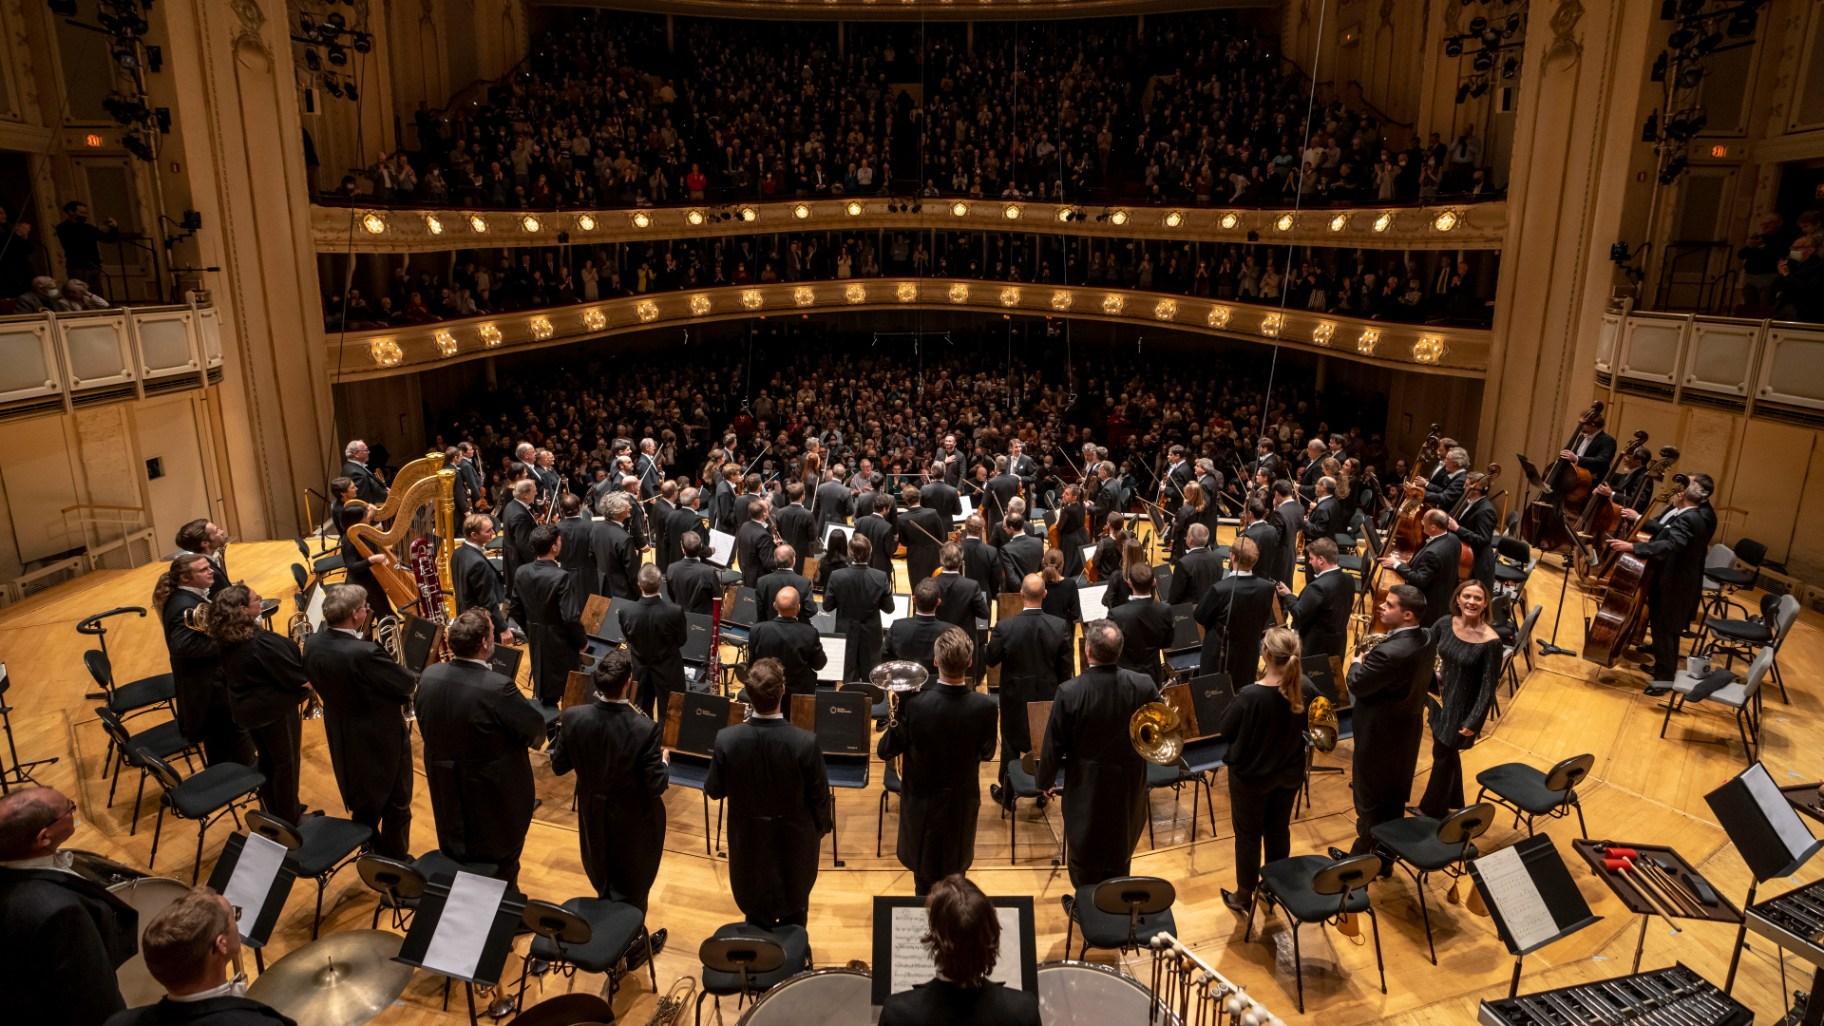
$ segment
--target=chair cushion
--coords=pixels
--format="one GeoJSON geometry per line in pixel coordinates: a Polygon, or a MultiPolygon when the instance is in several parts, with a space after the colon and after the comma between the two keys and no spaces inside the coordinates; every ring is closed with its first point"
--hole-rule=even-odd
{"type": "Polygon", "coordinates": [[[644,911],[630,904],[601,898],[575,898],[563,903],[562,907],[590,923],[591,938],[582,944],[561,946],[546,936],[538,935],[531,944],[531,956],[536,959],[567,962],[587,972],[604,973],[617,963],[640,934],[644,923],[644,911]]]}
{"type": "Polygon", "coordinates": [[[159,703],[174,700],[174,677],[167,673],[140,679],[114,688],[107,707],[118,715],[159,703]]]}
{"type": "Polygon", "coordinates": [[[864,788],[868,785],[870,769],[868,758],[851,756],[825,756],[826,772],[829,784],[834,788],[864,788]]]}
{"type": "Polygon", "coordinates": [[[1769,625],[1753,621],[1732,619],[1706,619],[1705,627],[1715,636],[1724,640],[1739,642],[1756,645],[1767,644],[1773,640],[1773,631],[1769,625]]]}
{"type": "MultiPolygon", "coordinates": [[[[1734,708],[1741,708],[1747,700],[1745,684],[1740,681],[1733,681],[1699,700],[1705,702],[1715,702],[1722,705],[1734,708]]],[[[1701,683],[1701,678],[1695,678],[1683,669],[1677,671],[1673,680],[1669,682],[1671,688],[1679,694],[1688,695],[1701,683]]]]}
{"type": "Polygon", "coordinates": [[[162,760],[167,760],[190,746],[190,742],[184,738],[177,722],[172,720],[130,736],[126,761],[136,767],[142,765],[138,754],[144,752],[162,760]]]}
{"type": "Polygon", "coordinates": [[[315,877],[328,871],[357,849],[368,842],[374,833],[371,827],[349,820],[325,816],[305,816],[297,826],[303,841],[303,845],[287,858],[300,876],[315,877]]]}
{"type": "Polygon", "coordinates": [[[706,785],[709,768],[709,761],[705,759],[688,757],[680,758],[681,753],[673,752],[667,766],[668,782],[683,787],[702,790],[706,785]]]}
{"type": "Polygon", "coordinates": [[[1187,742],[1183,752],[1183,758],[1192,774],[1199,774],[1213,772],[1221,767],[1226,756],[1229,743],[1213,738],[1206,738],[1187,742]]]}
{"type": "Polygon", "coordinates": [[[249,767],[238,763],[222,762],[208,767],[186,779],[169,792],[170,803],[178,814],[186,818],[201,818],[258,789],[266,781],[264,775],[249,767]]]}
{"type": "MultiPolygon", "coordinates": [[[[750,938],[769,939],[780,945],[784,952],[784,959],[779,968],[767,973],[750,974],[747,979],[749,993],[764,992],[789,977],[810,968],[811,951],[807,932],[802,926],[788,925],[768,930],[744,923],[733,923],[717,928],[711,939],[733,939],[750,938]]],[[[701,982],[705,992],[716,995],[734,995],[742,992],[740,974],[715,970],[705,966],[701,969],[701,982]]]]}
{"type": "Polygon", "coordinates": [[[489,863],[462,863],[438,849],[433,849],[413,861],[412,865],[429,881],[441,874],[453,877],[458,870],[481,876],[493,876],[497,870],[497,866],[489,863]]]}
{"type": "Polygon", "coordinates": [[[1172,786],[1194,778],[1180,765],[1163,766],[1147,761],[1146,766],[1148,789],[1172,786]]]}
{"type": "Polygon", "coordinates": [[[1727,586],[1742,587],[1749,585],[1755,580],[1756,571],[1729,567],[1705,568],[1704,573],[1705,577],[1727,586]]]}
{"type": "Polygon", "coordinates": [[[1014,798],[1036,798],[1042,793],[1037,786],[1034,776],[1026,771],[1017,758],[1009,760],[1005,765],[1006,773],[1006,786],[1014,798]]]}
{"type": "Polygon", "coordinates": [[[1313,886],[1314,876],[1334,863],[1330,858],[1320,855],[1304,855],[1276,861],[1262,867],[1260,875],[1261,885],[1294,918],[1303,923],[1319,922],[1337,913],[1341,901],[1341,910],[1356,913],[1365,913],[1370,905],[1366,886],[1350,892],[1345,900],[1338,895],[1317,894],[1313,886]]]}
{"type": "Polygon", "coordinates": [[[1535,815],[1547,813],[1565,802],[1566,792],[1550,790],[1545,785],[1545,776],[1541,771],[1520,763],[1507,763],[1480,772],[1476,777],[1478,784],[1522,809],[1535,815]]]}
{"type": "MultiPolygon", "coordinates": [[[[1420,816],[1377,824],[1371,831],[1371,836],[1378,846],[1421,871],[1428,872],[1440,870],[1456,862],[1462,851],[1460,846],[1443,844],[1437,837],[1439,820],[1420,816]]],[[[1467,853],[1472,857],[1477,853],[1472,843],[1467,853]]]]}
{"type": "Polygon", "coordinates": [[[556,705],[547,705],[534,698],[525,698],[527,705],[540,715],[548,731],[558,719],[562,710],[556,705]]]}
{"type": "Polygon", "coordinates": [[[314,560],[312,564],[313,574],[319,577],[334,571],[345,569],[345,562],[340,554],[332,554],[314,560]]]}
{"type": "MultiPolygon", "coordinates": [[[[1072,914],[1078,921],[1084,938],[1091,948],[1115,949],[1129,943],[1129,915],[1102,912],[1095,905],[1094,896],[1097,884],[1090,884],[1077,889],[1072,914]]],[[[1153,937],[1163,932],[1177,933],[1171,908],[1158,913],[1140,916],[1133,929],[1134,940],[1142,946],[1148,945],[1153,937]]]]}
{"type": "Polygon", "coordinates": [[[1518,582],[1527,578],[1528,574],[1524,568],[1511,566],[1507,564],[1498,562],[1494,569],[1494,575],[1497,580],[1508,582],[1518,582]]]}

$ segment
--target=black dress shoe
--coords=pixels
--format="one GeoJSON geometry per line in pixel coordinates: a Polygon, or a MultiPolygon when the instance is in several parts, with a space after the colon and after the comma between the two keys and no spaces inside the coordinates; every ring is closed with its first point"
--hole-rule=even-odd
{"type": "Polygon", "coordinates": [[[1223,889],[1220,895],[1225,906],[1237,913],[1246,914],[1253,904],[1253,892],[1238,893],[1223,889]]]}
{"type": "Polygon", "coordinates": [[[1671,689],[1669,685],[1652,684],[1644,689],[1643,694],[1648,697],[1657,697],[1668,693],[1671,689]]]}
{"type": "Polygon", "coordinates": [[[998,784],[991,784],[989,789],[991,800],[1004,807],[1008,807],[1011,803],[1003,799],[1004,792],[1002,787],[998,784]]]}
{"type": "MultiPolygon", "coordinates": [[[[628,972],[632,972],[643,966],[648,958],[648,949],[646,945],[635,945],[628,953],[626,957],[626,967],[628,972]]],[[[655,956],[662,952],[668,938],[668,931],[662,928],[650,933],[650,944],[651,954],[655,956]]]]}
{"type": "Polygon", "coordinates": [[[1330,858],[1334,860],[1339,861],[1349,857],[1349,853],[1335,846],[1327,847],[1327,853],[1330,858]]]}
{"type": "Polygon", "coordinates": [[[1074,895],[1067,893],[1060,896],[1061,903],[1067,917],[1074,914],[1074,895]]]}

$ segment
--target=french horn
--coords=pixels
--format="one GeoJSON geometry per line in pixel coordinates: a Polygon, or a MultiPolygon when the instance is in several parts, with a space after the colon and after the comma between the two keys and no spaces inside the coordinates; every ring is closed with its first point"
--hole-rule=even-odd
{"type": "Polygon", "coordinates": [[[208,634],[212,603],[205,599],[183,613],[183,622],[185,626],[200,633],[208,634]]]}
{"type": "Polygon", "coordinates": [[[1307,724],[1306,735],[1311,745],[1315,750],[1327,753],[1333,751],[1337,747],[1339,723],[1333,704],[1329,698],[1321,695],[1312,699],[1307,709],[1307,724]]]}
{"type": "Polygon", "coordinates": [[[1178,764],[1184,747],[1185,731],[1181,717],[1175,709],[1163,702],[1151,702],[1140,707],[1130,716],[1129,731],[1130,741],[1138,754],[1147,761],[1162,766],[1174,766],[1178,764]]]}

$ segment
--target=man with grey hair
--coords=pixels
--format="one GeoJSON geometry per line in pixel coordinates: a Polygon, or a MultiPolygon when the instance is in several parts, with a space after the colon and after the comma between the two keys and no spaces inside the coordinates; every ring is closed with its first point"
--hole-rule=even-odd
{"type": "Polygon", "coordinates": [[[36,313],[56,310],[61,300],[61,293],[54,278],[47,276],[37,276],[31,279],[30,290],[15,298],[15,312],[20,313],[36,313]]]}
{"type": "MultiPolygon", "coordinates": [[[[1693,474],[1687,487],[1674,498],[1672,508],[1639,526],[1650,538],[1642,543],[1611,538],[1609,548],[1652,560],[1656,570],[1648,596],[1648,622],[1651,634],[1648,695],[1664,694],[1677,671],[1681,634],[1696,613],[1702,596],[1705,557],[1718,520],[1709,500],[1714,486],[1708,475],[1693,474]]],[[[1620,512],[1627,521],[1637,520],[1639,515],[1628,508],[1620,512]]]]}
{"type": "Polygon", "coordinates": [[[1470,458],[1466,449],[1453,444],[1445,449],[1441,463],[1428,482],[1426,488],[1426,504],[1449,513],[1463,493],[1470,458]]]}
{"type": "Polygon", "coordinates": [[[389,489],[373,470],[367,467],[370,451],[366,442],[356,438],[345,445],[345,461],[342,468],[342,476],[349,478],[355,485],[356,497],[376,507],[385,502],[389,489]]]}
{"type": "Polygon", "coordinates": [[[639,456],[635,463],[635,473],[638,483],[638,494],[641,499],[648,499],[657,493],[662,474],[658,464],[656,439],[645,437],[639,442],[639,456]]]}
{"type": "Polygon", "coordinates": [[[59,310],[74,312],[110,308],[109,302],[104,298],[92,292],[83,280],[72,277],[65,282],[59,304],[59,310]]]}
{"type": "Polygon", "coordinates": [[[410,860],[411,801],[413,781],[411,743],[405,713],[416,687],[412,674],[379,645],[363,637],[371,613],[363,587],[343,584],[326,587],[322,614],[328,627],[305,641],[303,665],[323,704],[325,729],[332,766],[342,798],[352,819],[375,829],[374,852],[390,858],[410,860]]]}
{"type": "Polygon", "coordinates": [[[126,1007],[116,980],[116,968],[133,956],[137,948],[137,911],[99,885],[69,869],[69,856],[59,849],[74,833],[76,804],[49,787],[27,787],[0,799],[0,936],[6,937],[8,956],[0,961],[0,987],[6,988],[10,1022],[91,1026],[126,1007]]]}
{"type": "Polygon", "coordinates": [[[1128,739],[1128,725],[1135,710],[1159,699],[1157,685],[1146,675],[1119,667],[1124,642],[1119,626],[1104,618],[1084,625],[1087,669],[1059,687],[1040,749],[1036,786],[1056,796],[1059,773],[1063,772],[1063,811],[1068,848],[1068,869],[1074,889],[1129,874],[1133,848],[1146,824],[1146,764],[1128,739]]]}
{"type": "Polygon", "coordinates": [[[502,507],[501,520],[504,537],[502,545],[503,573],[508,596],[513,592],[515,575],[518,567],[535,559],[531,545],[531,534],[537,523],[531,507],[536,498],[537,484],[529,479],[521,479],[512,486],[511,497],[502,507]]]}
{"type": "Polygon", "coordinates": [[[627,528],[634,504],[632,495],[624,491],[612,491],[603,497],[599,510],[603,519],[593,524],[591,540],[599,584],[598,593],[617,599],[633,600],[638,597],[637,574],[641,560],[641,551],[627,528]]]}
{"type": "Polygon", "coordinates": [[[664,564],[668,568],[683,556],[684,536],[688,534],[697,536],[703,548],[707,548],[708,532],[701,506],[701,493],[699,489],[686,487],[679,491],[677,507],[669,513],[665,529],[662,533],[662,542],[666,550],[664,564]]]}

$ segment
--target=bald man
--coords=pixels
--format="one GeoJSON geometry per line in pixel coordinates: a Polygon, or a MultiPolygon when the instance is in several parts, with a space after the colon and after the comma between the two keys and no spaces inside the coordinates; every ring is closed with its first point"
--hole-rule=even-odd
{"type": "Polygon", "coordinates": [[[811,694],[816,690],[817,671],[825,667],[827,659],[817,628],[804,617],[798,590],[788,585],[779,590],[773,602],[774,617],[754,625],[750,633],[749,648],[750,665],[766,658],[778,659],[785,676],[787,691],[793,694],[811,694]]]}

